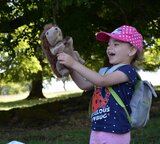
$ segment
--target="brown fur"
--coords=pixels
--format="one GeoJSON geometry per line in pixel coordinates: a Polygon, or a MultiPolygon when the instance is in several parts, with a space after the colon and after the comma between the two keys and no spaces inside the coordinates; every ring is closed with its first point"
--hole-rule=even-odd
{"type": "MultiPolygon", "coordinates": [[[[62,33],[60,29],[56,25],[48,24],[44,26],[44,29],[40,37],[42,44],[42,48],[50,64],[53,71],[57,77],[69,76],[69,70],[64,66],[58,63],[56,54],[62,51],[70,55],[76,60],[82,63],[83,65],[84,61],[84,60],[80,58],[79,54],[76,50],[75,52],[73,46],[73,41],[72,37],[67,37],[63,39],[62,33]],[[59,29],[60,33],[57,37],[60,37],[56,39],[54,45],[49,44],[49,42],[46,37],[45,35],[46,31],[47,31],[53,27],[55,28],[57,27],[59,29]]],[[[52,34],[51,32],[50,34],[52,34]]]]}

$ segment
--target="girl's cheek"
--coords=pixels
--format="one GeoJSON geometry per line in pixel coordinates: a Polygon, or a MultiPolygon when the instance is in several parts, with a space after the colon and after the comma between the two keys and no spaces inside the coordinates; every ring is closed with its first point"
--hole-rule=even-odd
{"type": "Polygon", "coordinates": [[[106,53],[107,55],[108,51],[106,48],[106,53]]]}

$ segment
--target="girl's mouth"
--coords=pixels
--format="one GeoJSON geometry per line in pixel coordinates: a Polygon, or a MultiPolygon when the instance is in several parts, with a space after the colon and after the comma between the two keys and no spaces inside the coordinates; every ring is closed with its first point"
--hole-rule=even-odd
{"type": "Polygon", "coordinates": [[[109,51],[108,56],[115,56],[115,53],[111,52],[110,53],[109,51]]]}

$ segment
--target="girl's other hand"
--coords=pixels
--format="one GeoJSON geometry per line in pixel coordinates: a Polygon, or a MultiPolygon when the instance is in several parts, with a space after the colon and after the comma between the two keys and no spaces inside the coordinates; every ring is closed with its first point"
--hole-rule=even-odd
{"type": "Polygon", "coordinates": [[[68,67],[72,67],[76,61],[69,55],[63,52],[61,54],[60,52],[57,56],[57,58],[60,64],[62,64],[68,67]]]}

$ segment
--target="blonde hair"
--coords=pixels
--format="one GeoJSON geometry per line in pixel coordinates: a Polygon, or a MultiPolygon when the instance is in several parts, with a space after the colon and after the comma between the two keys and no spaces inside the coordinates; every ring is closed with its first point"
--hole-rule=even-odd
{"type": "Polygon", "coordinates": [[[132,65],[138,69],[141,69],[142,67],[142,63],[144,60],[144,56],[143,58],[144,52],[144,50],[141,50],[141,51],[137,49],[137,51],[131,63],[132,65]]]}

